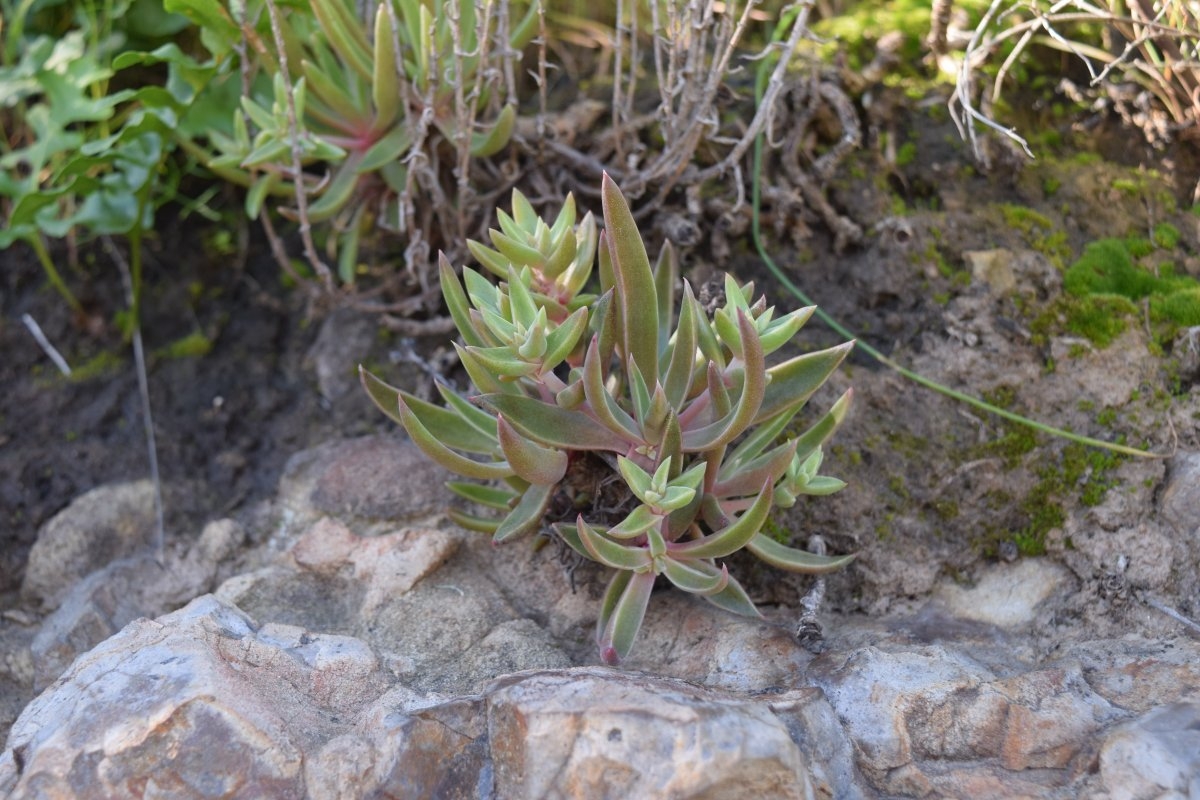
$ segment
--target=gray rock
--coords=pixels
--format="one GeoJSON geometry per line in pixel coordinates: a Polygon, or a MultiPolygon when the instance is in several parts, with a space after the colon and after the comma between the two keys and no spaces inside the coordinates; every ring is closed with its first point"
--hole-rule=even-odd
{"type": "Polygon", "coordinates": [[[77,660],[64,677],[27,707],[14,726],[0,762],[0,793],[10,792],[13,798],[54,797],[93,798],[156,796],[190,798],[303,796],[303,753],[347,729],[347,721],[381,693],[385,684],[376,658],[364,643],[346,637],[311,635],[301,629],[278,625],[258,627],[241,612],[207,595],[157,621],[139,620],[77,660]]]}
{"type": "Polygon", "coordinates": [[[56,608],[73,585],[87,575],[113,561],[148,549],[151,544],[155,525],[153,483],[143,481],[102,486],[83,494],[44,524],[30,553],[21,592],[24,597],[39,603],[46,609],[56,608]]]}
{"type": "Polygon", "coordinates": [[[1044,559],[1026,559],[1014,564],[993,564],[973,586],[966,588],[953,583],[943,583],[935,594],[946,606],[950,614],[958,619],[973,620],[1008,628],[1027,625],[1033,621],[1038,606],[1070,583],[1070,573],[1059,565],[1044,559]]]}
{"type": "Polygon", "coordinates": [[[1154,798],[1200,798],[1200,702],[1190,701],[1158,707],[1119,727],[1107,737],[1100,751],[1100,773],[1104,790],[1112,800],[1150,800],[1154,798]]]}
{"type": "Polygon", "coordinates": [[[509,798],[604,798],[659,797],[682,798],[806,798],[814,795],[803,756],[784,725],[765,703],[736,699],[672,680],[599,668],[583,668],[564,672],[519,675],[499,682],[487,695],[488,729],[497,796],[509,798]]]}
{"type": "Polygon", "coordinates": [[[1200,529],[1200,452],[1180,452],[1169,461],[1166,481],[1159,497],[1159,506],[1162,517],[1180,533],[1192,536],[1193,541],[1197,541],[1200,529]]]}
{"type": "Polygon", "coordinates": [[[323,458],[310,499],[312,507],[319,512],[340,516],[365,517],[398,522],[442,512],[454,499],[444,485],[450,474],[425,457],[410,441],[394,436],[372,436],[341,443],[323,458]]]}
{"type": "Polygon", "coordinates": [[[360,391],[356,359],[364,358],[373,342],[378,323],[371,315],[344,310],[331,313],[322,322],[316,339],[306,355],[306,361],[315,372],[320,393],[325,400],[331,402],[339,400],[355,391],[360,391]]]}
{"type": "Polygon", "coordinates": [[[208,524],[196,542],[182,557],[167,552],[163,564],[146,554],[114,562],[90,575],[71,589],[58,609],[45,620],[30,646],[35,667],[34,690],[40,691],[58,678],[78,654],[85,652],[139,617],[158,617],[211,590],[219,562],[231,555],[244,534],[233,520],[221,520],[208,524]]]}

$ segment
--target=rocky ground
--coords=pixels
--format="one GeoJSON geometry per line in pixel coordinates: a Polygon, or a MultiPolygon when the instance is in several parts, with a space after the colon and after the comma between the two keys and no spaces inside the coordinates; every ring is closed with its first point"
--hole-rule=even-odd
{"type": "MultiPolygon", "coordinates": [[[[152,343],[203,330],[214,346],[202,357],[157,356],[150,367],[171,523],[161,564],[152,555],[153,507],[128,363],[75,383],[50,376],[18,318],[32,312],[75,364],[120,343],[78,332],[19,259],[6,274],[2,339],[9,361],[0,466],[6,525],[0,581],[0,737],[11,726],[0,761],[0,793],[20,797],[423,797],[1200,797],[1200,360],[1193,330],[1134,319],[1104,347],[1075,328],[1061,275],[1092,240],[1149,233],[1168,221],[1179,236],[1156,251],[1180,273],[1200,276],[1200,218],[1186,210],[1188,160],[1179,152],[1154,153],[1087,140],[1100,158],[1053,152],[1036,162],[982,172],[934,113],[896,121],[917,157],[901,165],[868,149],[845,164],[829,187],[831,201],[867,232],[862,246],[835,253],[827,234],[773,220],[778,259],[821,304],[867,340],[930,378],[1064,428],[1149,449],[1161,458],[1121,458],[1035,434],[930,392],[859,355],[813,403],[815,409],[852,384],[857,404],[822,470],[851,484],[840,494],[801,505],[771,523],[802,544],[817,533],[831,552],[858,552],[854,565],[826,579],[818,626],[796,631],[815,583],[737,560],[733,566],[767,614],[753,623],[668,591],[657,593],[633,657],[619,669],[599,668],[592,637],[601,576],[522,542],[497,549],[445,521],[443,476],[370,409],[355,387],[353,365],[363,360],[397,383],[425,392],[431,379],[409,352],[431,363],[439,345],[379,336],[369,318],[342,313],[308,326],[264,259],[241,271],[164,279],[178,242],[159,243],[160,294],[146,326],[152,343]]],[[[741,240],[704,241],[683,255],[693,281],[727,269],[792,306],[741,240]]],[[[814,321],[800,337],[802,347],[834,341],[814,321]]]]}

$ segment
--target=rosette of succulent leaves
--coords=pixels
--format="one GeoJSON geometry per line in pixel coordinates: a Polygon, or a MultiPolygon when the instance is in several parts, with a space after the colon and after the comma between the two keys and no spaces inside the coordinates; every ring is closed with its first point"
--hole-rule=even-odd
{"type": "Polygon", "coordinates": [[[849,390],[809,428],[786,437],[799,410],[847,355],[853,342],[800,355],[768,367],[766,357],[791,340],[815,309],[806,307],[781,316],[727,275],[724,305],[709,317],[686,282],[676,317],[677,260],[668,243],[653,269],[624,196],[606,174],[602,187],[604,231],[589,213],[578,223],[570,195],[552,226],[543,221],[520,193],[514,191],[512,216],[499,212],[500,230],[489,231],[493,248],[472,241],[470,251],[499,284],[464,266],[461,281],[444,257],[440,266],[443,295],[461,336],[457,354],[479,394],[466,400],[444,385],[437,387],[447,405],[428,403],[361,370],[365,390],[385,413],[402,424],[415,443],[434,461],[467,478],[494,483],[452,482],[452,491],[497,513],[494,519],[453,510],[449,514],[464,527],[492,534],[497,544],[538,532],[559,537],[576,552],[614,570],[602,602],[596,634],[602,660],[613,665],[630,653],[658,576],[731,612],[758,617],[755,605],[721,560],[744,548],[775,567],[803,573],[825,573],[847,564],[854,556],[826,557],[785,546],[761,531],[772,509],[792,506],[799,495],[830,495],[845,483],[818,474],[823,444],[844,419],[851,397],[849,390]],[[584,291],[598,260],[599,295],[584,291]]]}

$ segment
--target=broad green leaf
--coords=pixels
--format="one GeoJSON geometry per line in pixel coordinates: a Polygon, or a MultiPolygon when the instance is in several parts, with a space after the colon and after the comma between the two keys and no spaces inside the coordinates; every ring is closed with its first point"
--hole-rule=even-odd
{"type": "Polygon", "coordinates": [[[658,317],[656,311],[658,305],[654,279],[643,241],[627,202],[614,182],[604,173],[601,190],[605,224],[605,234],[610,250],[612,278],[615,287],[620,331],[618,339],[625,359],[632,358],[636,363],[645,385],[654,385],[658,380],[658,317]]]}
{"type": "Polygon", "coordinates": [[[856,558],[854,554],[839,556],[824,556],[806,552],[783,545],[764,535],[758,533],[746,546],[749,551],[765,562],[778,568],[794,572],[809,574],[822,574],[831,572],[846,566],[856,558]]]}

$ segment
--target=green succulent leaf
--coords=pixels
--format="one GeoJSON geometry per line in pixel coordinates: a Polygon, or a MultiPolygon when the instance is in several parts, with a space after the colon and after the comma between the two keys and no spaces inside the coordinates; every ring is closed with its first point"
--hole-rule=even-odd
{"type": "Polygon", "coordinates": [[[554,485],[531,485],[524,493],[514,508],[495,530],[493,542],[497,544],[512,540],[536,531],[540,526],[554,491],[554,485]]]}
{"type": "Polygon", "coordinates": [[[391,15],[387,7],[381,3],[376,11],[373,55],[372,96],[375,112],[374,131],[386,130],[396,119],[401,108],[401,90],[394,46],[394,31],[391,15]]]}
{"type": "Polygon", "coordinates": [[[478,401],[505,417],[523,435],[553,447],[577,450],[602,450],[625,452],[628,446],[625,441],[598,423],[577,413],[526,396],[490,393],[479,396],[478,401]]]}
{"type": "Polygon", "coordinates": [[[758,533],[746,546],[749,551],[765,562],[778,568],[794,572],[809,574],[822,574],[831,572],[841,568],[852,562],[856,556],[853,554],[841,556],[824,556],[810,553],[783,545],[764,535],[758,533]]]}
{"type": "Polygon", "coordinates": [[[457,495],[469,501],[477,504],[507,512],[511,509],[512,503],[519,496],[509,489],[469,482],[451,481],[445,485],[457,495]]]}
{"type": "Polygon", "coordinates": [[[728,526],[712,534],[698,539],[672,545],[672,555],[690,558],[699,558],[708,559],[725,557],[743,548],[758,533],[766,519],[772,506],[773,488],[771,483],[764,483],[755,501],[744,513],[728,526]]]}
{"type": "Polygon", "coordinates": [[[515,125],[516,117],[515,108],[511,105],[505,105],[489,130],[472,134],[469,150],[472,156],[479,158],[488,157],[496,154],[506,146],[511,139],[515,125]]]}
{"type": "Polygon", "coordinates": [[[685,281],[683,301],[679,321],[674,340],[669,349],[669,359],[666,376],[663,386],[668,401],[673,408],[682,408],[691,388],[696,369],[698,304],[689,285],[685,281]]]}
{"type": "Polygon", "coordinates": [[[412,146],[412,136],[404,126],[395,126],[367,150],[357,168],[358,175],[374,172],[386,165],[401,160],[412,146]]]}
{"type": "Polygon", "coordinates": [[[675,287],[678,280],[679,270],[677,253],[668,239],[664,242],[654,269],[654,276],[657,304],[658,351],[665,354],[671,329],[675,305],[675,287]]]}
{"type": "MultiPolygon", "coordinates": [[[[487,345],[472,323],[470,315],[470,308],[465,291],[445,253],[439,252],[439,274],[442,293],[448,309],[458,331],[467,346],[482,347],[487,345]]],[[[464,272],[470,271],[464,267],[464,272]]]]}
{"type": "Polygon", "coordinates": [[[798,356],[768,369],[770,377],[762,403],[754,420],[755,424],[763,422],[788,409],[803,405],[841,363],[853,347],[854,342],[847,342],[831,348],[798,356]]]}
{"type": "Polygon", "coordinates": [[[606,566],[616,569],[641,572],[649,570],[651,566],[651,556],[647,549],[642,547],[631,547],[617,543],[591,528],[580,514],[576,523],[576,530],[580,540],[591,559],[606,566]]]}
{"type": "MultiPolygon", "coordinates": [[[[615,665],[628,656],[643,621],[653,587],[655,577],[653,572],[631,574],[628,579],[621,581],[622,587],[612,607],[611,615],[602,619],[605,623],[598,637],[602,661],[610,665],[615,665]]],[[[608,591],[612,592],[617,581],[615,577],[608,591]]]]}
{"type": "Polygon", "coordinates": [[[647,530],[660,524],[662,520],[662,515],[656,513],[649,507],[645,505],[639,505],[631,512],[616,526],[607,531],[608,536],[618,539],[630,539],[645,534],[647,530]]]}
{"type": "MultiPolygon", "coordinates": [[[[766,481],[773,485],[785,474],[796,453],[797,442],[793,440],[775,448],[766,454],[729,470],[728,476],[723,479],[719,475],[717,483],[712,487],[712,493],[721,498],[743,497],[755,493],[766,481]]],[[[721,474],[725,473],[726,467],[722,467],[721,474]]],[[[728,458],[725,465],[732,463],[728,458]]]]}
{"type": "Polygon", "coordinates": [[[587,328],[588,312],[587,308],[579,308],[558,326],[548,335],[547,348],[545,353],[543,370],[553,369],[570,355],[575,349],[587,328]]]}
{"type": "Polygon", "coordinates": [[[681,560],[668,557],[663,562],[663,574],[676,586],[685,591],[703,596],[714,595],[724,590],[728,586],[730,578],[727,568],[723,565],[719,570],[704,561],[694,560],[681,560]]]}
{"type": "Polygon", "coordinates": [[[761,614],[757,609],[742,586],[731,576],[727,585],[721,591],[704,597],[709,602],[727,611],[744,616],[754,618],[761,618],[761,614]]]}
{"type": "Polygon", "coordinates": [[[494,535],[502,520],[498,518],[485,517],[460,511],[456,509],[447,509],[446,514],[454,523],[467,530],[494,535]]]}
{"type": "MultiPolygon", "coordinates": [[[[444,444],[444,440],[430,432],[418,415],[411,410],[405,397],[401,395],[398,399],[400,421],[414,442],[426,455],[439,464],[450,470],[466,477],[484,480],[508,478],[515,474],[511,467],[505,462],[501,461],[487,463],[474,461],[455,452],[444,444]]],[[[428,408],[450,413],[429,404],[428,408]]]]}
{"type": "Polygon", "coordinates": [[[601,364],[599,337],[594,336],[585,354],[583,382],[585,397],[589,407],[599,422],[615,434],[629,441],[640,441],[640,433],[637,425],[633,418],[617,404],[605,387],[601,364]]]}
{"type": "Polygon", "coordinates": [[[373,79],[374,65],[370,50],[362,24],[355,18],[354,14],[343,0],[313,0],[311,6],[319,21],[322,31],[343,61],[354,70],[365,80],[369,81],[373,79]]]}
{"type": "Polygon", "coordinates": [[[522,436],[513,429],[502,415],[497,420],[497,428],[500,447],[513,471],[521,478],[535,485],[556,485],[565,475],[568,464],[568,457],[565,452],[540,445],[522,436]]]}
{"type": "Polygon", "coordinates": [[[700,429],[683,432],[683,449],[688,452],[706,451],[727,444],[743,432],[754,420],[759,411],[767,389],[767,374],[762,349],[752,321],[743,313],[738,311],[738,324],[741,336],[744,383],[737,405],[728,415],[700,429]]]}
{"type": "Polygon", "coordinates": [[[657,309],[658,305],[654,278],[644,244],[627,202],[616,185],[606,173],[603,178],[601,190],[605,223],[605,236],[610,248],[611,270],[616,296],[622,353],[625,358],[632,358],[637,365],[644,385],[654,385],[658,379],[658,313],[646,313],[646,309],[657,309]]]}

